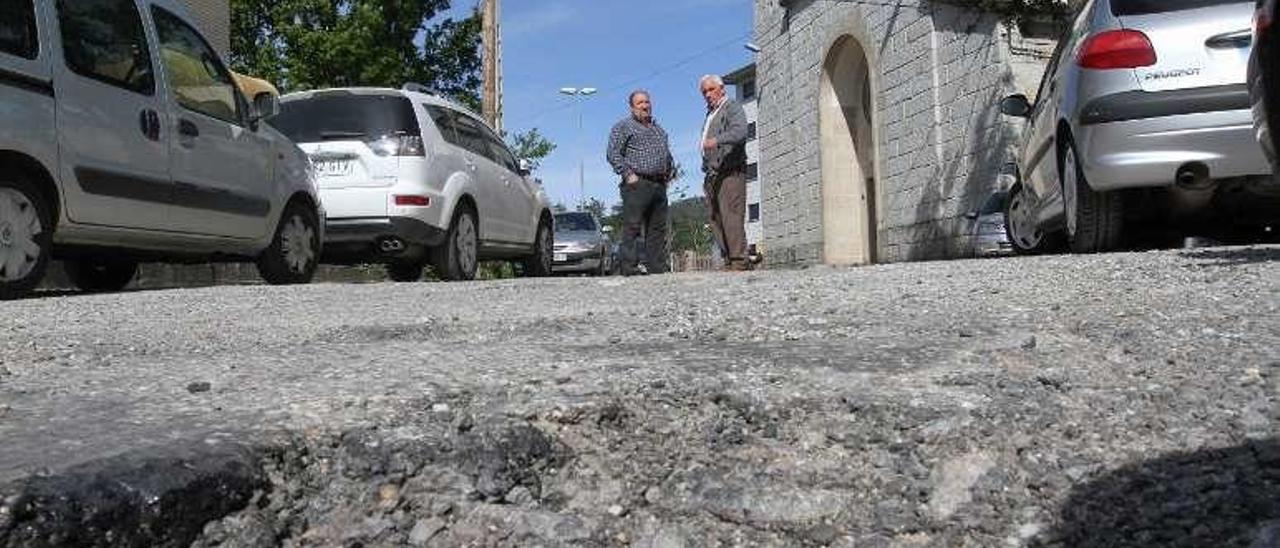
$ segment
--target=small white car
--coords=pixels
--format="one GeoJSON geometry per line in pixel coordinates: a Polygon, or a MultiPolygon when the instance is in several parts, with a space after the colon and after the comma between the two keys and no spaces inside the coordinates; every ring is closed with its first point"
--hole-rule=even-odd
{"type": "Polygon", "coordinates": [[[276,284],[309,282],[315,272],[322,246],[323,217],[306,156],[283,135],[259,121],[279,107],[269,95],[253,106],[245,100],[222,61],[194,26],[183,1],[174,0],[12,0],[0,12],[0,298],[19,298],[38,283],[51,259],[64,259],[70,279],[80,288],[93,291],[119,290],[133,278],[139,261],[193,262],[254,259],[264,280],[276,284]]]}
{"type": "Polygon", "coordinates": [[[547,276],[552,270],[553,219],[544,189],[529,177],[523,161],[517,159],[493,130],[472,112],[412,83],[403,89],[377,88],[325,89],[288,94],[281,98],[281,112],[269,122],[296,142],[309,155],[316,171],[321,199],[328,213],[324,262],[338,264],[383,263],[394,281],[416,281],[430,264],[441,279],[473,280],[480,260],[518,260],[526,276],[547,276]]]}

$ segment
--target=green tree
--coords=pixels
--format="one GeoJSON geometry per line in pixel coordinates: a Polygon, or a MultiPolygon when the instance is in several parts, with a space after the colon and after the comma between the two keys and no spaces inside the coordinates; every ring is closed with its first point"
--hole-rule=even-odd
{"type": "Polygon", "coordinates": [[[477,10],[465,19],[437,18],[438,13],[449,8],[449,0],[231,0],[232,37],[231,65],[236,71],[273,81],[283,92],[336,86],[400,86],[409,81],[423,84],[474,108],[479,106],[481,21],[477,10]]]}
{"type": "Polygon", "coordinates": [[[529,160],[533,164],[532,169],[536,171],[542,160],[555,150],[556,145],[538,132],[536,127],[524,132],[515,134],[508,138],[508,145],[517,158],[529,160]]]}

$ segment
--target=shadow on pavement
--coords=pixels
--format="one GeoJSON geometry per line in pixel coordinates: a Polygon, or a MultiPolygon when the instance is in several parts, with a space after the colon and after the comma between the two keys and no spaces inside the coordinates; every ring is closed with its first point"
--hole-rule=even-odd
{"type": "Polygon", "coordinates": [[[1189,250],[1179,253],[1184,258],[1202,261],[1198,266],[1229,266],[1253,263],[1272,262],[1280,262],[1280,247],[1246,247],[1242,248],[1222,248],[1189,250]]]}
{"type": "Polygon", "coordinates": [[[1229,448],[1172,454],[1126,467],[1094,479],[1072,490],[1061,510],[1057,527],[1045,540],[1047,544],[1083,547],[1149,546],[1182,547],[1223,546],[1262,547],[1280,546],[1280,437],[1229,448]]]}

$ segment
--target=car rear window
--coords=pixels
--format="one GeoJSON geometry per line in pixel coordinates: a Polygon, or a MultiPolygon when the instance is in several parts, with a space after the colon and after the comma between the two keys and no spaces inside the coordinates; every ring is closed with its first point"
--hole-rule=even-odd
{"type": "Polygon", "coordinates": [[[411,103],[406,97],[390,95],[361,95],[343,92],[317,94],[305,99],[290,100],[282,103],[280,113],[268,122],[296,143],[305,143],[329,140],[370,140],[391,135],[420,136],[420,129],[411,103]]]}
{"type": "Polygon", "coordinates": [[[1111,7],[1113,15],[1119,17],[1155,14],[1242,3],[1249,3],[1250,0],[1120,0],[1112,0],[1111,7]]]}
{"type": "Polygon", "coordinates": [[[593,219],[589,214],[581,213],[571,213],[555,215],[555,225],[557,230],[566,231],[591,231],[596,229],[595,223],[593,219]]]}

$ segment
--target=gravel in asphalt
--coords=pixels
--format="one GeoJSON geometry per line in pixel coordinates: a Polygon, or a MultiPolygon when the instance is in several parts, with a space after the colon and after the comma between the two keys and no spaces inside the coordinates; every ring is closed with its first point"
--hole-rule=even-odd
{"type": "Polygon", "coordinates": [[[734,273],[702,273],[626,278],[565,278],[466,283],[325,284],[291,287],[244,286],[37,298],[0,304],[0,545],[421,546],[655,546],[1277,546],[1280,541],[1280,247],[1259,246],[734,273]]]}

